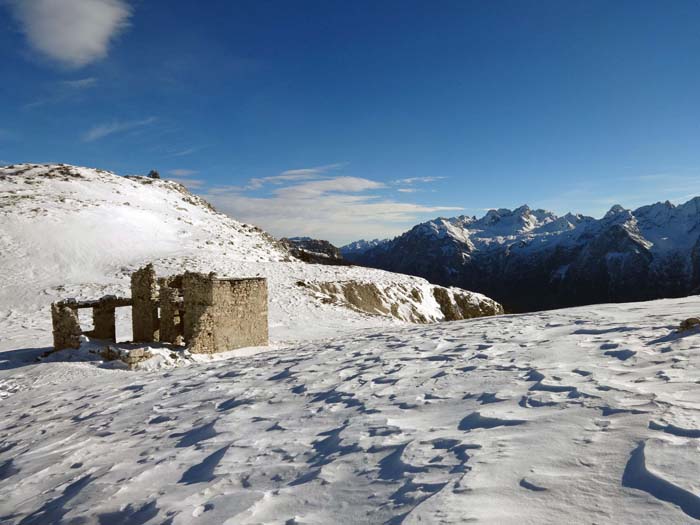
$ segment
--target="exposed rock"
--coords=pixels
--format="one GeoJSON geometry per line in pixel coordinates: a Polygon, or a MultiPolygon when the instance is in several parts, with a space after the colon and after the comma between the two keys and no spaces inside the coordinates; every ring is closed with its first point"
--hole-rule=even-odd
{"type": "Polygon", "coordinates": [[[451,289],[435,286],[433,289],[433,294],[443,313],[446,321],[451,321],[486,316],[503,314],[503,306],[488,298],[453,288],[451,289]]]}
{"type": "Polygon", "coordinates": [[[293,257],[306,262],[317,264],[340,265],[350,264],[344,260],[339,249],[329,242],[325,240],[312,239],[308,237],[295,237],[293,238],[282,238],[279,242],[293,257]]]}
{"type": "Polygon", "coordinates": [[[100,356],[106,361],[112,361],[119,360],[125,363],[131,369],[135,368],[140,363],[154,357],[149,348],[141,348],[123,349],[111,346],[107,346],[100,351],[100,356]]]}
{"type": "Polygon", "coordinates": [[[422,323],[448,321],[503,314],[503,306],[483,295],[454,288],[445,288],[437,286],[430,286],[433,296],[438,303],[443,316],[442,318],[427,318],[421,311],[423,296],[420,290],[416,288],[409,289],[401,286],[389,286],[382,288],[376,284],[350,280],[337,282],[320,282],[298,281],[297,285],[319,293],[322,301],[341,304],[367,314],[390,316],[407,322],[422,323]]]}
{"type": "Polygon", "coordinates": [[[700,318],[694,317],[686,319],[685,320],[681,322],[679,327],[679,331],[687,331],[692,329],[696,327],[696,326],[700,326],[700,318]]]}

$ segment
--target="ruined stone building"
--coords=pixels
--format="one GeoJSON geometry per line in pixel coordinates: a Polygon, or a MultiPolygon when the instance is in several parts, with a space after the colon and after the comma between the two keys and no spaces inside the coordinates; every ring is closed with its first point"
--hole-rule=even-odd
{"type": "Polygon", "coordinates": [[[268,341],[268,318],[267,283],[265,278],[222,279],[215,275],[190,272],[158,279],[151,264],[135,272],[131,277],[131,298],[106,296],[96,300],[82,301],[71,299],[52,303],[54,349],[79,348],[82,334],[97,339],[116,342],[115,311],[117,307],[131,306],[132,310],[133,341],[138,343],[159,342],[187,347],[192,353],[215,353],[248,346],[265,345],[268,341]],[[93,331],[82,332],[77,311],[82,308],[93,308],[93,331]]]}

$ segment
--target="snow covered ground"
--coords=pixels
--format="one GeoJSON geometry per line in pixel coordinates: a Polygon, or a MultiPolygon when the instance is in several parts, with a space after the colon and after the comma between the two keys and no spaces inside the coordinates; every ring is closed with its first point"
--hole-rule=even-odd
{"type": "Polygon", "coordinates": [[[98,368],[84,363],[34,363],[17,359],[0,376],[7,395],[0,408],[0,503],[2,523],[170,523],[174,524],[333,523],[689,523],[700,518],[700,370],[700,332],[675,333],[678,320],[699,312],[700,299],[690,298],[621,305],[609,305],[430,325],[360,330],[317,342],[295,344],[244,357],[154,372],[131,372],[98,368]]]}
{"type": "MultiPolygon", "coordinates": [[[[700,331],[675,332],[680,320],[700,314],[700,297],[620,305],[608,305],[427,325],[413,325],[314,300],[294,283],[298,280],[318,281],[361,280],[396,289],[418,287],[431,297],[426,281],[379,271],[284,262],[286,256],[260,231],[219,215],[165,181],[145,183],[90,170],[67,168],[66,181],[40,167],[29,167],[26,175],[0,177],[0,441],[0,524],[134,524],[523,523],[690,523],[700,519],[700,331]],[[190,269],[215,270],[224,275],[265,275],[270,279],[272,345],[197,363],[190,360],[152,371],[125,371],[93,361],[67,361],[64,354],[39,362],[34,359],[52,343],[47,305],[57,298],[126,294],[129,272],[153,258],[160,274],[190,269]]],[[[118,335],[128,338],[128,314],[119,315],[118,335]]],[[[417,306],[437,318],[440,310],[427,300],[417,306]]]]}

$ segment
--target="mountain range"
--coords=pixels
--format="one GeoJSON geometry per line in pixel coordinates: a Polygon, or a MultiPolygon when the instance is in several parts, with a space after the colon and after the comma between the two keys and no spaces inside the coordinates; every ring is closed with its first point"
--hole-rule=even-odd
{"type": "Polygon", "coordinates": [[[357,264],[423,277],[436,284],[457,286],[487,294],[503,304],[508,311],[519,312],[606,302],[619,302],[683,296],[695,293],[700,289],[700,196],[679,206],[666,201],[630,210],[616,204],[600,219],[572,213],[560,216],[548,211],[522,206],[516,209],[494,209],[481,218],[465,216],[438,218],[417,225],[398,237],[369,246],[362,240],[340,248],[344,258],[357,264]]]}

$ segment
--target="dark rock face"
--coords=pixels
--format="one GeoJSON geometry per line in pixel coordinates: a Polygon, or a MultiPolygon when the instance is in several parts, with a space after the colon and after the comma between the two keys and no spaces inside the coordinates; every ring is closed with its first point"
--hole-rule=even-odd
{"type": "Polygon", "coordinates": [[[329,242],[324,240],[311,239],[307,237],[280,238],[280,243],[296,258],[309,263],[335,265],[346,265],[350,264],[344,260],[338,248],[329,242]]]}
{"type": "Polygon", "coordinates": [[[376,239],[367,241],[363,239],[361,240],[350,243],[339,248],[341,255],[345,260],[353,262],[362,258],[363,254],[370,250],[387,244],[391,240],[387,239],[376,239]]]}
{"type": "Polygon", "coordinates": [[[466,217],[436,220],[421,224],[393,240],[365,251],[354,260],[360,264],[423,277],[436,284],[458,287],[482,293],[502,303],[507,311],[520,312],[607,302],[618,302],[682,296],[699,292],[700,283],[700,198],[678,206],[665,202],[631,211],[615,206],[600,220],[573,214],[560,217],[542,210],[531,210],[526,206],[513,210],[493,210],[481,219],[466,217]]]}

